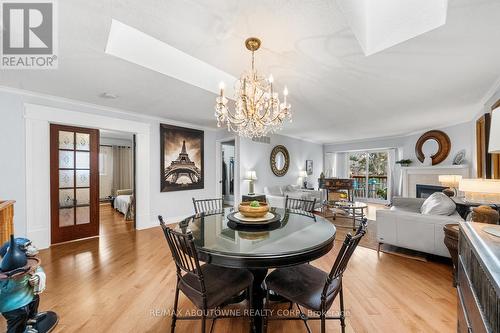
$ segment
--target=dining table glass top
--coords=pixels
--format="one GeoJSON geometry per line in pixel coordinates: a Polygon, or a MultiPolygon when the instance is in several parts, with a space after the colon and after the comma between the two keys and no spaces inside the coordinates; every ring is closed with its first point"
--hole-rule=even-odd
{"type": "Polygon", "coordinates": [[[190,230],[193,234],[195,245],[198,249],[204,252],[224,254],[234,256],[250,257],[255,256],[279,256],[300,253],[316,248],[325,244],[333,242],[336,232],[335,226],[324,218],[304,211],[274,208],[270,209],[281,216],[280,221],[264,229],[248,228],[243,229],[237,228],[227,219],[228,214],[234,212],[233,208],[225,208],[225,209],[204,214],[196,215],[179,224],[178,229],[190,230]]]}

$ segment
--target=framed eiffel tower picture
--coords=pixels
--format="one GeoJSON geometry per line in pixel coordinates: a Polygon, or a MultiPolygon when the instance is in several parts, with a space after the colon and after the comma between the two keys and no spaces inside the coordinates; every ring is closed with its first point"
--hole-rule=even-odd
{"type": "Polygon", "coordinates": [[[164,124],[160,124],[160,132],[161,164],[160,168],[161,172],[161,192],[198,189],[204,188],[204,131],[164,124]]]}

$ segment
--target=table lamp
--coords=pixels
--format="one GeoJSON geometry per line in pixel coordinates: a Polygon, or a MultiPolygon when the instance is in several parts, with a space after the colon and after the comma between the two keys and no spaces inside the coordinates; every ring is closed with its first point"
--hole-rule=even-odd
{"type": "Polygon", "coordinates": [[[307,176],[307,171],[303,170],[299,172],[299,178],[302,178],[303,183],[303,187],[306,188],[307,188],[307,180],[308,174],[307,176]]]}
{"type": "Polygon", "coordinates": [[[489,149],[489,153],[491,153],[500,154],[500,107],[499,107],[492,111],[491,118],[490,128],[489,149]]]}
{"type": "Polygon", "coordinates": [[[256,172],[253,170],[248,170],[246,174],[246,180],[250,181],[249,182],[248,190],[248,194],[251,195],[255,194],[254,191],[254,181],[257,180],[256,172]]]}
{"type": "Polygon", "coordinates": [[[499,218],[499,212],[490,206],[497,206],[500,202],[500,180],[486,179],[461,179],[459,185],[459,190],[465,192],[465,201],[482,204],[481,206],[473,208],[472,215],[472,220],[476,222],[481,222],[485,223],[498,224],[499,218]]]}
{"type": "Polygon", "coordinates": [[[496,205],[500,204],[500,180],[488,179],[461,179],[459,183],[459,190],[465,192],[465,200],[469,202],[479,203],[484,204],[496,205]]]}
{"type": "Polygon", "coordinates": [[[439,175],[439,181],[443,186],[447,186],[448,188],[442,191],[447,195],[451,197],[456,196],[457,196],[457,188],[462,177],[461,175],[439,175]]]}

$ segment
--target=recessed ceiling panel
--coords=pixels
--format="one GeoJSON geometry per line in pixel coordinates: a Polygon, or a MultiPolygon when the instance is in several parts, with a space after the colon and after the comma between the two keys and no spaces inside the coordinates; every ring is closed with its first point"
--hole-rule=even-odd
{"type": "Polygon", "coordinates": [[[220,70],[213,66],[175,48],[166,43],[140,31],[117,20],[113,19],[111,26],[105,53],[109,54],[166,75],[208,91],[219,94],[219,82],[224,81],[227,85],[226,91],[228,96],[233,96],[234,93],[232,85],[237,79],[226,72],[220,70]]]}
{"type": "Polygon", "coordinates": [[[337,0],[337,4],[345,16],[351,28],[362,48],[366,56],[371,55],[439,27],[445,24],[447,11],[447,0],[337,0]]]}

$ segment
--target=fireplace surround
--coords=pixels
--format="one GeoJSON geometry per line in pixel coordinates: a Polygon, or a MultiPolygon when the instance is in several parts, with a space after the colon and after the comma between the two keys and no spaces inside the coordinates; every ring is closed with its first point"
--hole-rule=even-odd
{"type": "Polygon", "coordinates": [[[432,194],[436,192],[442,192],[446,187],[434,185],[421,184],[417,184],[416,187],[416,197],[419,198],[427,198],[432,194]]]}

